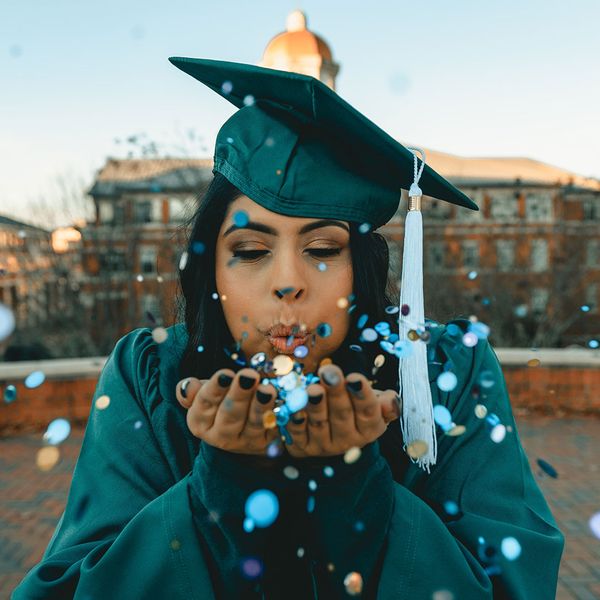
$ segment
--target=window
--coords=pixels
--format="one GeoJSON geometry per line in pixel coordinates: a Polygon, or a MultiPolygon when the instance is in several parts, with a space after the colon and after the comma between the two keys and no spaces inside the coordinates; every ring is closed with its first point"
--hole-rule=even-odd
{"type": "Polygon", "coordinates": [[[600,264],[600,240],[596,239],[591,239],[587,241],[586,248],[586,266],[593,268],[597,268],[600,264]]]}
{"type": "Polygon", "coordinates": [[[142,246],[139,251],[140,263],[139,269],[141,273],[145,274],[150,273],[155,273],[157,266],[157,248],[154,246],[142,246]]]}
{"type": "Polygon", "coordinates": [[[532,239],[531,244],[530,251],[531,267],[533,271],[538,272],[544,271],[548,269],[548,242],[544,239],[532,239]]]}
{"type": "Polygon", "coordinates": [[[476,268],[479,266],[479,246],[477,240],[466,240],[461,243],[462,251],[462,266],[469,269],[476,268]]]}
{"type": "Polygon", "coordinates": [[[169,220],[172,222],[180,222],[184,221],[187,216],[188,212],[188,205],[185,199],[179,198],[169,198],[169,220]]]}
{"type": "Polygon", "coordinates": [[[477,211],[458,206],[455,213],[455,218],[457,222],[479,222],[483,220],[484,202],[484,195],[483,190],[473,190],[463,189],[462,191],[472,200],[476,203],[480,210],[477,211]]]}
{"type": "Polygon", "coordinates": [[[140,303],[140,310],[142,318],[146,318],[146,313],[150,313],[155,319],[160,320],[160,304],[159,300],[157,296],[153,294],[145,294],[141,296],[140,303]]]}
{"type": "Polygon", "coordinates": [[[152,222],[152,202],[145,200],[143,201],[137,201],[134,203],[135,211],[135,223],[148,223],[152,222]]]}
{"type": "Polygon", "coordinates": [[[583,211],[583,220],[589,220],[596,221],[600,220],[600,196],[592,196],[584,198],[582,201],[583,211]]]}
{"type": "Polygon", "coordinates": [[[452,211],[453,205],[447,202],[424,196],[423,198],[422,205],[426,213],[426,218],[439,219],[444,219],[452,217],[452,211]]]}
{"type": "Polygon", "coordinates": [[[501,271],[510,271],[515,265],[515,240],[497,240],[496,243],[497,267],[501,271]]]}
{"type": "Polygon", "coordinates": [[[518,216],[518,200],[514,193],[505,191],[501,192],[497,191],[491,195],[490,204],[491,217],[494,219],[516,219],[518,216]]]}
{"type": "Polygon", "coordinates": [[[533,312],[541,313],[545,311],[548,303],[549,297],[549,291],[544,288],[533,288],[531,296],[531,308],[533,312]]]}
{"type": "Polygon", "coordinates": [[[553,218],[553,210],[552,197],[547,194],[537,193],[539,194],[527,194],[525,201],[525,206],[526,218],[528,221],[543,222],[551,222],[553,218]]]}
{"type": "Polygon", "coordinates": [[[444,241],[435,241],[434,242],[430,242],[424,247],[426,248],[427,264],[428,269],[432,271],[438,271],[443,270],[445,263],[444,241]]]}
{"type": "Polygon", "coordinates": [[[598,312],[598,299],[599,287],[597,283],[591,283],[587,285],[585,292],[585,299],[586,303],[590,306],[591,311],[595,313],[598,312]]]}
{"type": "Polygon", "coordinates": [[[114,211],[113,202],[104,200],[105,201],[99,201],[98,204],[99,218],[100,224],[108,224],[113,223],[114,219],[114,211]]]}
{"type": "Polygon", "coordinates": [[[101,271],[108,272],[123,272],[128,270],[127,265],[127,261],[125,253],[123,250],[112,250],[109,252],[99,256],[100,267],[101,271]]]}

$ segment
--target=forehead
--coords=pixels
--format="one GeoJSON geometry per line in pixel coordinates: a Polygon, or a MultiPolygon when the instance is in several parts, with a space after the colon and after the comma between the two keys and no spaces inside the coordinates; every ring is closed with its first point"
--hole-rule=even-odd
{"type": "MultiPolygon", "coordinates": [[[[237,212],[241,211],[245,212],[250,220],[267,224],[276,229],[286,229],[291,231],[299,229],[303,226],[318,219],[319,218],[289,216],[274,212],[260,205],[247,196],[243,195],[235,199],[229,206],[223,225],[224,229],[230,226],[233,217],[237,212]]],[[[349,226],[348,221],[340,221],[345,223],[349,226]]]]}

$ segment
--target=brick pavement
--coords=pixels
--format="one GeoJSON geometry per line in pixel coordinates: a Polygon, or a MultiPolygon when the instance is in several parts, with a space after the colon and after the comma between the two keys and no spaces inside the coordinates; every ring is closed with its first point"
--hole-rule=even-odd
{"type": "MultiPolygon", "coordinates": [[[[600,540],[593,537],[588,528],[588,518],[600,509],[600,419],[557,419],[549,417],[520,416],[518,420],[519,432],[532,464],[540,457],[554,465],[559,474],[558,479],[553,479],[541,473],[536,466],[533,470],[557,521],[566,538],[566,545],[560,572],[560,580],[557,598],[561,600],[588,600],[600,598],[600,540]]],[[[72,471],[81,443],[83,432],[81,428],[75,428],[67,441],[61,445],[61,461],[49,472],[40,472],[35,464],[36,451],[41,445],[41,434],[21,435],[0,440],[0,598],[6,598],[28,569],[39,560],[59,518],[65,502],[72,471]]]]}

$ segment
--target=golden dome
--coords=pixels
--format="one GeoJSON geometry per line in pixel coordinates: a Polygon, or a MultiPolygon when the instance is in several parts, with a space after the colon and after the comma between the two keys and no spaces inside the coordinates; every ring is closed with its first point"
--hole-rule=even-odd
{"type": "Polygon", "coordinates": [[[332,53],[327,43],[320,37],[307,29],[307,21],[306,16],[301,10],[296,10],[288,15],[286,23],[286,31],[275,36],[268,44],[263,55],[263,63],[277,62],[280,58],[295,58],[307,55],[312,56],[318,55],[325,61],[332,62],[332,53]]]}

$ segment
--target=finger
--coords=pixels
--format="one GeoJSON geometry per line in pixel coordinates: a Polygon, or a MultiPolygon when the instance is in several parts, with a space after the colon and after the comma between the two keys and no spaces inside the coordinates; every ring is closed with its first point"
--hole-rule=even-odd
{"type": "Polygon", "coordinates": [[[354,419],[354,408],[348,392],[345,387],[345,378],[340,368],[334,365],[330,364],[319,369],[319,377],[327,392],[328,415],[331,435],[331,440],[333,445],[344,445],[350,439],[356,435],[356,427],[354,419]]]}
{"type": "Polygon", "coordinates": [[[307,450],[311,449],[318,450],[331,446],[331,437],[328,418],[328,409],[327,404],[326,391],[324,387],[318,384],[312,384],[306,389],[309,395],[308,402],[304,410],[307,416],[307,435],[306,446],[307,450]]]}
{"type": "Polygon", "coordinates": [[[361,436],[371,436],[374,429],[380,430],[382,434],[385,428],[379,401],[377,396],[368,380],[362,375],[358,373],[350,373],[346,379],[346,388],[350,393],[350,397],[354,410],[354,419],[356,429],[361,436]]]}
{"type": "Polygon", "coordinates": [[[176,397],[178,401],[185,409],[189,409],[192,404],[194,397],[207,380],[200,380],[192,377],[188,377],[178,382],[176,386],[176,397]]]}
{"type": "Polygon", "coordinates": [[[305,408],[291,415],[287,425],[287,429],[292,439],[292,443],[300,448],[306,448],[308,439],[307,418],[307,412],[305,408]]]}
{"type": "Polygon", "coordinates": [[[223,400],[233,380],[235,373],[229,369],[221,369],[213,374],[213,376],[203,385],[198,388],[193,396],[190,390],[191,381],[186,390],[186,400],[193,399],[187,414],[187,420],[188,426],[193,433],[197,434],[209,430],[214,424],[214,420],[219,406],[223,400]]]}
{"type": "Polygon", "coordinates": [[[378,398],[381,408],[381,413],[385,422],[388,423],[399,418],[402,413],[402,402],[397,393],[393,390],[385,390],[379,394],[378,398]]]}
{"type": "Polygon", "coordinates": [[[254,395],[259,379],[259,375],[254,369],[244,368],[237,373],[226,396],[219,406],[215,417],[214,426],[220,428],[225,433],[236,434],[239,436],[245,428],[251,401],[254,395]]]}
{"type": "Polygon", "coordinates": [[[248,412],[244,434],[254,437],[258,436],[263,437],[268,429],[273,427],[266,427],[265,420],[265,415],[273,409],[275,403],[276,391],[274,387],[270,384],[266,385],[260,384],[257,388],[252,398],[248,412]]]}

